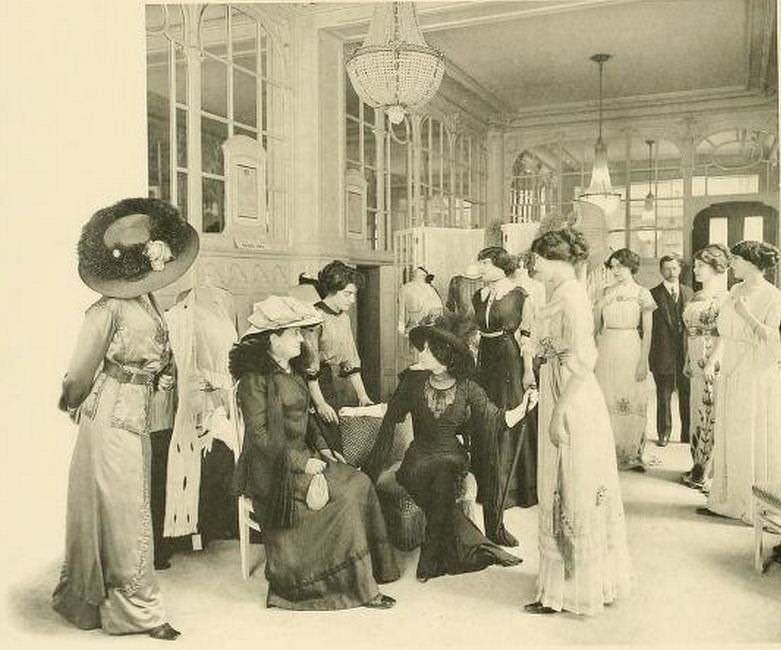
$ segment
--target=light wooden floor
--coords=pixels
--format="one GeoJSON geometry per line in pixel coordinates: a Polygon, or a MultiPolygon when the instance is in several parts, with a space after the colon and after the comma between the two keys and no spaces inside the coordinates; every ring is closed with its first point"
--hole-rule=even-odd
{"type": "MultiPolygon", "coordinates": [[[[662,462],[645,474],[623,473],[621,477],[636,584],[633,596],[592,619],[563,615],[541,617],[525,614],[521,606],[532,598],[536,568],[536,509],[508,511],[507,526],[522,539],[520,567],[492,568],[475,574],[438,578],[422,586],[414,579],[416,552],[399,555],[405,571],[402,579],[384,588],[399,601],[392,611],[354,610],[324,613],[297,613],[265,608],[266,583],[261,569],[246,583],[240,577],[237,542],[212,543],[205,551],[174,556],[172,569],[158,574],[172,623],[185,634],[175,645],[220,650],[236,647],[275,648],[523,648],[553,644],[704,644],[781,642],[781,565],[775,565],[761,578],[752,569],[753,531],[747,526],[694,514],[704,497],[676,482],[681,472],[688,467],[688,448],[677,443],[663,449],[650,445],[649,449],[662,462]]],[[[99,632],[82,632],[69,626],[49,609],[49,594],[57,578],[56,539],[50,564],[13,588],[9,604],[18,636],[15,644],[3,647],[119,647],[160,646],[143,637],[109,638],[99,632]]],[[[253,553],[262,561],[262,547],[256,546],[253,553]]],[[[778,537],[768,536],[767,543],[778,543],[778,537]]]]}

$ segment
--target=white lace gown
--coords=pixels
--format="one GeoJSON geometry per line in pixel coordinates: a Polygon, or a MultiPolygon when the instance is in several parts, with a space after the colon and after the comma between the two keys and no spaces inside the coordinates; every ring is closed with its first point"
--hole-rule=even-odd
{"type": "Polygon", "coordinates": [[[730,297],[745,295],[748,310],[761,322],[768,333],[768,340],[763,342],[747,321],[737,313],[731,299],[723,303],[717,319],[717,326],[724,345],[720,370],[716,384],[717,393],[713,457],[713,480],[707,506],[713,512],[752,524],[754,515],[752,488],[753,483],[781,480],[781,345],[779,339],[779,324],[781,320],[781,291],[765,280],[747,291],[737,284],[730,291],[730,297]]]}
{"type": "Polygon", "coordinates": [[[647,419],[648,380],[636,382],[635,373],[642,349],[639,329],[643,312],[655,310],[656,304],[649,290],[632,282],[624,286],[614,286],[606,289],[606,295],[615,297],[602,311],[602,329],[598,338],[599,355],[595,371],[606,400],[615,437],[616,453],[619,469],[630,469],[644,465],[642,458],[646,440],[645,434],[647,419]]]}
{"type": "Polygon", "coordinates": [[[547,360],[541,370],[538,437],[539,465],[538,471],[540,572],[538,577],[536,600],[553,609],[588,615],[598,614],[604,606],[629,593],[631,568],[626,541],[624,512],[619,485],[613,434],[607,406],[594,372],[597,353],[593,337],[593,320],[591,306],[586,289],[577,279],[566,281],[554,290],[550,304],[541,315],[546,321],[546,336],[540,343],[547,360]],[[569,405],[564,414],[568,440],[556,448],[549,439],[549,425],[554,408],[566,383],[574,372],[578,379],[569,405]]]}

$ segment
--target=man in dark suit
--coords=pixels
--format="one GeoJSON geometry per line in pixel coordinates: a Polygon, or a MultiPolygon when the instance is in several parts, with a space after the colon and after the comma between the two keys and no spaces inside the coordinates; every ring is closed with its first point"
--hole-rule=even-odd
{"type": "Polygon", "coordinates": [[[668,444],[672,428],[671,399],[673,391],[677,389],[681,424],[681,442],[689,442],[689,427],[690,423],[689,406],[689,379],[683,373],[686,351],[686,336],[682,316],[685,305],[692,297],[692,290],[678,281],[681,271],[681,258],[676,255],[661,256],[659,268],[664,281],[650,290],[658,307],[653,313],[653,327],[649,358],[649,365],[656,384],[657,398],[657,445],[664,446],[668,444]]]}

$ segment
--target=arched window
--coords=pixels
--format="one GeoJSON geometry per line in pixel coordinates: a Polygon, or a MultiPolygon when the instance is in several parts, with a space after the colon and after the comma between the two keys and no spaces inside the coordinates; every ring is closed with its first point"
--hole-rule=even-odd
{"type": "Polygon", "coordinates": [[[557,169],[544,161],[540,156],[529,150],[524,150],[516,158],[513,164],[511,183],[511,218],[513,223],[525,223],[536,222],[547,215],[556,202],[556,188],[558,181],[557,169]]]}

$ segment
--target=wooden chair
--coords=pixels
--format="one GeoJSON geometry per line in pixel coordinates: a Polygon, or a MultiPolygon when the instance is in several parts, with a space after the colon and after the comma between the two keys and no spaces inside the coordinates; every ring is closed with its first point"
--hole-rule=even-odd
{"type": "Polygon", "coordinates": [[[781,480],[779,482],[756,484],[752,487],[755,509],[754,521],[755,539],[755,547],[754,564],[757,572],[763,574],[770,564],[779,560],[778,553],[769,560],[765,561],[763,555],[764,532],[765,528],[776,533],[781,533],[781,480]]]}
{"type": "MultiPolygon", "coordinates": [[[[248,580],[252,573],[253,569],[250,565],[250,529],[262,534],[261,526],[254,518],[254,512],[251,498],[244,495],[238,495],[238,522],[239,544],[242,576],[244,580],[248,580]]],[[[234,387],[232,397],[233,413],[231,418],[235,428],[239,455],[241,454],[244,440],[244,425],[237,399],[237,387],[234,387]]]]}

